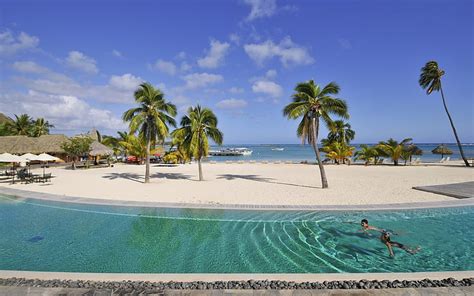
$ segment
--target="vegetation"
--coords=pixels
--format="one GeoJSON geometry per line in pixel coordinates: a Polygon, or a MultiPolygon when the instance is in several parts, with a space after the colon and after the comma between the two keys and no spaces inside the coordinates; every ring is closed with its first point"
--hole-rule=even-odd
{"type": "Polygon", "coordinates": [[[12,136],[21,135],[35,137],[40,137],[38,136],[49,134],[50,128],[55,127],[43,118],[32,119],[29,115],[25,114],[18,115],[14,114],[15,118],[14,120],[4,120],[4,122],[0,124],[0,136],[12,136]]]}
{"type": "Polygon", "coordinates": [[[297,135],[301,138],[303,143],[308,142],[313,147],[320,171],[322,186],[324,188],[328,188],[328,182],[317,145],[318,140],[319,128],[321,120],[331,127],[333,123],[330,115],[336,115],[345,119],[349,118],[348,109],[345,101],[333,96],[338,94],[340,89],[336,83],[332,82],[327,84],[323,89],[312,80],[306,82],[298,83],[295,88],[295,92],[292,97],[293,101],[284,108],[283,113],[288,119],[293,119],[302,118],[297,129],[297,135]]]}
{"type": "Polygon", "coordinates": [[[91,145],[93,141],[94,140],[88,137],[78,136],[73,138],[72,138],[62,144],[61,147],[67,154],[69,156],[72,158],[72,169],[76,170],[76,164],[77,158],[81,157],[88,154],[91,150],[91,145]]]}
{"type": "Polygon", "coordinates": [[[176,148],[176,150],[167,152],[162,160],[167,163],[171,163],[175,164],[179,163],[183,164],[191,160],[192,155],[188,152],[185,146],[184,139],[184,133],[172,133],[173,135],[172,140],[170,144],[171,148],[176,148]]]}
{"type": "Polygon", "coordinates": [[[150,153],[150,151],[147,151],[147,144],[144,138],[139,136],[136,136],[132,134],[127,134],[126,137],[119,141],[118,144],[122,147],[123,151],[126,151],[126,154],[130,156],[135,156],[137,159],[138,163],[143,163],[147,156],[147,153],[150,153]]]}
{"type": "Polygon", "coordinates": [[[334,142],[324,147],[321,150],[326,153],[326,156],[337,164],[349,162],[349,158],[353,155],[353,151],[355,148],[344,143],[338,142],[334,142]]]}
{"type": "Polygon", "coordinates": [[[381,141],[377,146],[379,149],[379,151],[382,151],[383,156],[390,157],[395,165],[399,165],[399,159],[402,158],[402,154],[407,150],[408,143],[409,145],[412,140],[413,139],[409,138],[404,139],[400,142],[399,142],[391,138],[389,140],[385,141],[381,141]]]}
{"type": "Polygon", "coordinates": [[[145,179],[145,183],[149,183],[150,179],[150,149],[158,142],[163,143],[165,139],[169,134],[169,125],[177,126],[173,117],[177,115],[176,106],[164,99],[164,95],[160,90],[155,88],[149,83],[143,83],[134,93],[135,102],[140,106],[127,110],[123,115],[123,120],[129,123],[130,133],[138,132],[138,136],[146,142],[146,155],[145,162],[146,166],[145,179]]]}
{"type": "Polygon", "coordinates": [[[337,142],[340,143],[349,144],[355,137],[355,131],[351,129],[351,125],[347,122],[345,122],[342,120],[335,120],[329,127],[329,132],[327,138],[327,140],[331,143],[337,142]]]}
{"type": "Polygon", "coordinates": [[[466,166],[469,167],[470,165],[464,154],[464,152],[453,121],[447,107],[442,87],[441,79],[445,72],[444,70],[440,69],[436,61],[428,61],[425,65],[421,70],[419,81],[421,87],[426,90],[427,95],[429,95],[434,91],[440,91],[444,108],[450,122],[460,153],[463,160],[466,166]]]}
{"type": "Polygon", "coordinates": [[[360,150],[355,152],[355,159],[358,160],[362,160],[364,161],[366,166],[371,163],[372,161],[374,165],[377,164],[379,156],[380,156],[379,149],[376,147],[363,144],[364,145],[360,145],[360,150]]]}
{"type": "Polygon", "coordinates": [[[201,159],[208,155],[209,145],[209,138],[217,144],[221,145],[223,141],[223,133],[217,128],[218,122],[217,118],[211,109],[206,108],[202,108],[198,105],[195,107],[190,107],[187,112],[187,114],[181,120],[181,128],[175,130],[172,134],[173,138],[183,139],[182,145],[187,152],[186,155],[192,155],[198,163],[199,179],[201,182],[203,179],[201,159]]]}

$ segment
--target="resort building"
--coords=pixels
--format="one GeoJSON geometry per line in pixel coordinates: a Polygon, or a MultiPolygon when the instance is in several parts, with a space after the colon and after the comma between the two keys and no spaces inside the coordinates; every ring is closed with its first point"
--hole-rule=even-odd
{"type": "Polygon", "coordinates": [[[8,153],[20,155],[27,153],[37,154],[46,153],[59,158],[67,162],[67,156],[65,152],[61,147],[61,144],[68,140],[68,137],[62,134],[54,134],[52,135],[43,135],[39,137],[17,136],[6,136],[0,137],[0,153],[8,153]]]}

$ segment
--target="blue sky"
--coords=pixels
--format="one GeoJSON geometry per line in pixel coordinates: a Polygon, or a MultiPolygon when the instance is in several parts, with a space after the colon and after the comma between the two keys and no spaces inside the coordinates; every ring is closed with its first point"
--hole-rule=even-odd
{"type": "Polygon", "coordinates": [[[295,83],[312,79],[323,85],[335,80],[341,87],[340,97],[347,101],[351,117],[349,121],[356,132],[355,143],[374,142],[392,137],[397,139],[412,137],[417,142],[455,142],[438,93],[426,96],[417,83],[420,69],[429,59],[437,60],[446,73],[443,84],[448,105],[463,142],[474,142],[473,45],[473,5],[471,0],[395,1],[290,1],[272,0],[182,1],[22,1],[2,0],[0,7],[0,111],[9,115],[24,113],[44,117],[56,126],[53,132],[70,135],[96,128],[106,135],[127,128],[120,118],[123,111],[133,106],[133,91],[140,82],[148,81],[165,91],[167,98],[177,105],[181,116],[188,106],[198,103],[213,109],[219,117],[219,125],[225,136],[225,143],[300,143],[295,134],[297,123],[282,117],[282,108],[289,102],[295,83]]]}

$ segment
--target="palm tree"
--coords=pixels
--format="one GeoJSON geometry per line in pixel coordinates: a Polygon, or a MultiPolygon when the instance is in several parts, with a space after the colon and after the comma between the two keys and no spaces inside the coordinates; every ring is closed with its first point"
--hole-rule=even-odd
{"type": "Polygon", "coordinates": [[[297,129],[297,134],[302,140],[303,144],[307,141],[313,147],[321,174],[322,188],[327,188],[328,184],[325,172],[317,146],[319,129],[321,118],[329,127],[334,122],[329,115],[336,115],[346,119],[350,118],[347,109],[346,101],[332,96],[338,94],[340,89],[338,85],[334,82],[329,83],[323,89],[312,80],[306,82],[298,83],[295,88],[295,92],[292,97],[293,101],[284,108],[283,113],[288,119],[295,119],[302,117],[297,129]]]}
{"type": "Polygon", "coordinates": [[[355,131],[351,129],[351,125],[349,123],[345,122],[342,120],[335,120],[331,126],[329,126],[329,130],[330,130],[327,138],[331,142],[337,142],[342,143],[349,144],[351,140],[353,140],[355,136],[355,131]]]}
{"type": "Polygon", "coordinates": [[[191,155],[198,161],[199,177],[199,181],[203,180],[201,161],[202,158],[208,156],[209,142],[208,138],[212,139],[216,144],[221,145],[223,141],[223,133],[217,128],[218,120],[214,113],[209,108],[202,108],[199,104],[195,107],[190,107],[187,112],[187,114],[181,120],[181,128],[173,131],[172,136],[175,137],[182,137],[184,146],[190,155],[191,155]]]}
{"type": "Polygon", "coordinates": [[[344,163],[353,155],[353,151],[355,147],[347,145],[347,144],[339,142],[334,142],[327,146],[324,146],[321,150],[326,153],[326,156],[330,159],[334,160],[336,164],[344,163]]]}
{"type": "Polygon", "coordinates": [[[37,118],[34,122],[32,128],[31,134],[35,137],[39,137],[40,136],[49,134],[50,128],[52,128],[55,126],[51,124],[43,118],[37,118]]]}
{"type": "Polygon", "coordinates": [[[6,123],[6,127],[10,132],[11,134],[16,135],[26,135],[26,136],[30,135],[32,127],[33,120],[30,116],[26,114],[22,114],[19,116],[15,114],[15,120],[12,122],[8,122],[6,123]]]}
{"type": "Polygon", "coordinates": [[[123,149],[126,152],[128,156],[132,156],[136,157],[139,164],[143,164],[143,160],[147,158],[147,152],[149,153],[149,151],[147,151],[147,146],[145,139],[142,137],[138,137],[133,134],[127,134],[127,136],[119,141],[118,143],[123,149]]]}
{"type": "Polygon", "coordinates": [[[394,163],[394,165],[398,165],[398,162],[405,150],[407,152],[407,148],[412,140],[411,138],[407,138],[402,140],[403,141],[399,142],[391,138],[387,141],[382,141],[377,145],[379,149],[383,151],[384,152],[386,156],[391,157],[394,163]]]}
{"type": "Polygon", "coordinates": [[[421,70],[419,81],[421,87],[426,90],[427,95],[431,94],[434,91],[440,91],[443,103],[444,108],[446,112],[452,128],[461,156],[466,166],[469,167],[470,165],[466,158],[460,141],[452,119],[447,107],[445,100],[441,82],[441,78],[445,73],[445,71],[439,68],[437,61],[428,61],[425,65],[421,70]]]}
{"type": "Polygon", "coordinates": [[[379,151],[375,148],[377,147],[372,147],[365,144],[361,144],[363,145],[360,145],[360,150],[356,151],[354,155],[356,160],[361,160],[365,161],[365,162],[366,167],[372,160],[375,164],[377,164],[377,160],[379,156],[379,151]]]}
{"type": "Polygon", "coordinates": [[[175,105],[164,100],[164,95],[160,90],[155,88],[150,83],[142,83],[138,89],[134,93],[135,100],[139,107],[128,109],[123,115],[123,120],[129,122],[130,130],[131,133],[138,131],[138,135],[144,139],[146,143],[146,161],[145,183],[149,183],[150,179],[150,152],[152,144],[155,145],[157,141],[163,142],[169,133],[169,125],[176,126],[176,123],[174,117],[177,113],[175,105]]]}

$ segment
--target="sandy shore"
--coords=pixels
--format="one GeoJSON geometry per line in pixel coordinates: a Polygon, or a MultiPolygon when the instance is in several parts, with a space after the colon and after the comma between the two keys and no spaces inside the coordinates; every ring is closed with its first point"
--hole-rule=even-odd
{"type": "MultiPolygon", "coordinates": [[[[321,189],[318,167],[314,165],[286,164],[245,164],[205,163],[203,167],[205,180],[201,182],[197,181],[197,164],[190,164],[166,167],[154,164],[151,167],[151,184],[143,184],[145,167],[141,165],[128,165],[118,164],[114,167],[83,170],[73,170],[62,168],[52,168],[47,170],[55,176],[50,184],[10,184],[4,181],[0,185],[9,188],[72,196],[120,200],[187,203],[254,204],[268,205],[272,204],[285,205],[349,205],[397,203],[452,200],[450,197],[413,190],[413,186],[444,184],[474,180],[474,170],[456,165],[416,166],[394,166],[326,165],[330,189],[321,189]]],[[[32,171],[40,174],[41,169],[32,171]]]]}
{"type": "MultiPolygon", "coordinates": [[[[172,166],[151,165],[151,184],[143,184],[145,166],[117,164],[113,167],[82,170],[73,170],[62,168],[47,169],[54,177],[51,183],[41,184],[10,184],[4,181],[0,186],[46,193],[84,197],[121,200],[187,203],[253,204],[272,205],[349,205],[397,203],[452,200],[450,197],[413,190],[413,186],[444,184],[474,180],[474,170],[455,165],[409,166],[394,166],[326,165],[330,189],[322,189],[318,169],[316,165],[286,164],[245,164],[205,163],[203,167],[205,180],[201,182],[197,181],[197,164],[191,164],[172,166]]],[[[42,170],[33,170],[35,174],[42,170]]]]}

